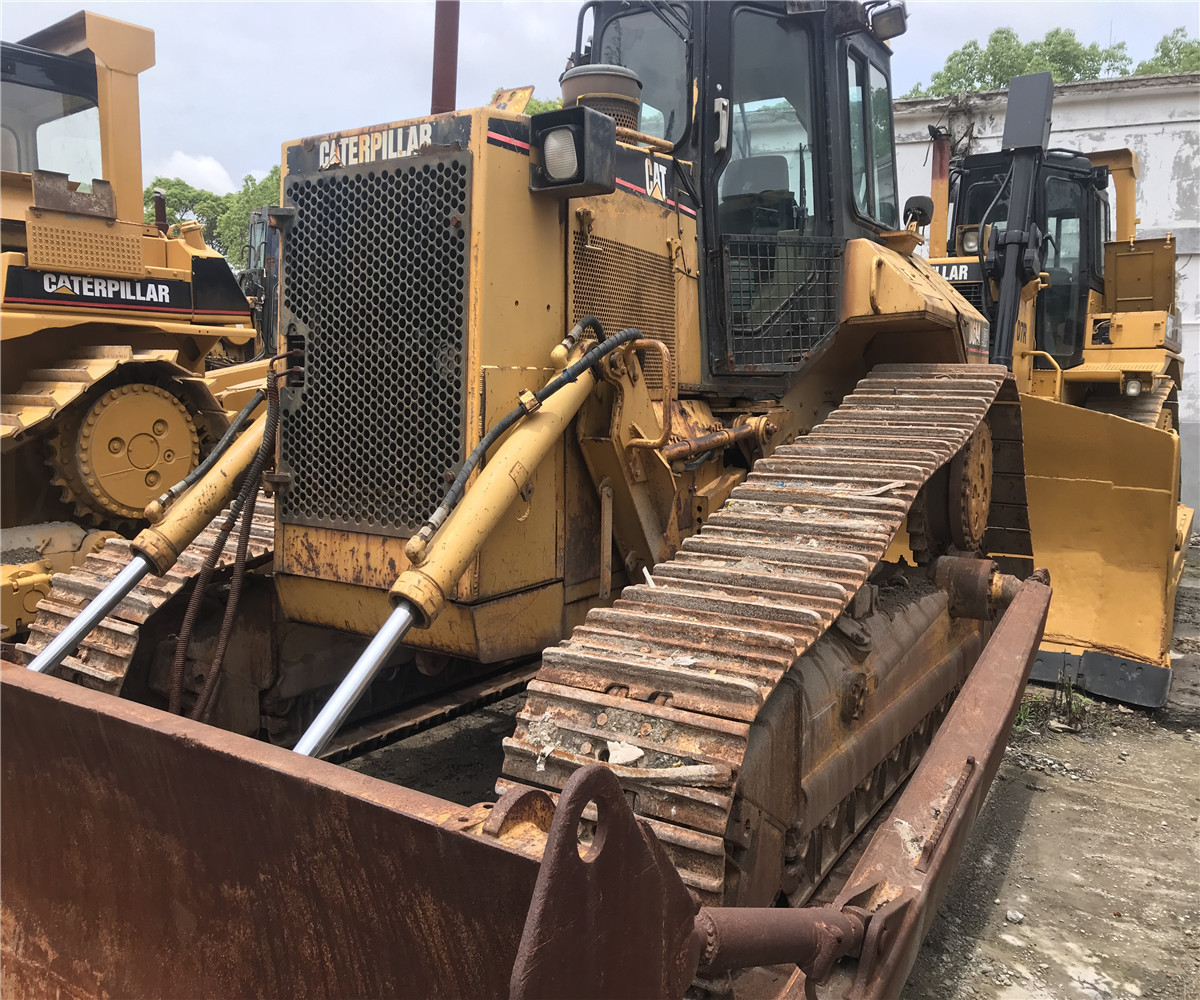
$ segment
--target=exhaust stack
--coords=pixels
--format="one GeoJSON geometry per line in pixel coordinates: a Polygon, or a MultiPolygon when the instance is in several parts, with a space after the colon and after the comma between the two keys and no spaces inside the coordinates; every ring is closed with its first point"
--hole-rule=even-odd
{"type": "Polygon", "coordinates": [[[451,112],[456,109],[456,89],[459,22],[459,0],[437,0],[435,12],[433,67],[432,76],[431,115],[451,112]]]}

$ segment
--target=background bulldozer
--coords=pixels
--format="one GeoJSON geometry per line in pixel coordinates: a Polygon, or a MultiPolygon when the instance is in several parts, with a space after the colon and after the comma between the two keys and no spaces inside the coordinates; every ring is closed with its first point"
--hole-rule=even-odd
{"type": "MultiPolygon", "coordinates": [[[[1135,234],[1138,157],[1128,149],[1082,153],[1053,148],[1043,135],[1031,146],[968,156],[950,170],[948,137],[935,140],[933,250],[944,244],[950,173],[956,178],[951,257],[931,261],[993,324],[991,359],[1011,365],[1022,394],[1031,525],[1038,564],[1051,570],[1057,591],[1034,677],[1045,682],[1066,681],[1093,693],[1151,707],[1161,707],[1168,698],[1174,602],[1192,523],[1193,510],[1180,503],[1180,444],[1176,429],[1183,364],[1175,294],[1175,248],[1172,238],[1142,239],[1135,234]],[[1002,277],[1011,271],[1015,277],[1006,288],[1002,277]]],[[[1009,99],[1009,117],[1049,120],[1051,92],[1047,75],[1014,80],[1009,99]]]]}
{"type": "Polygon", "coordinates": [[[245,375],[235,370],[206,382],[205,358],[222,339],[241,344],[254,340],[248,305],[224,259],[204,244],[199,223],[185,223],[175,238],[144,221],[137,75],[154,64],[153,32],[91,13],[79,13],[17,44],[3,44],[3,121],[0,125],[2,216],[0,294],[3,310],[0,440],[2,448],[4,555],[1,617],[6,641],[25,630],[53,575],[81,562],[106,536],[143,526],[145,505],[193,470],[229,423],[222,401],[236,409],[245,399],[222,392],[245,375]]]}
{"type": "MultiPolygon", "coordinates": [[[[931,207],[920,197],[901,215],[895,186],[887,41],[905,30],[903,6],[595,3],[590,47],[581,21],[561,110],[529,117],[491,106],[321,135],[285,144],[279,248],[279,350],[266,380],[266,411],[214,451],[212,466],[130,543],[113,543],[55,582],[22,650],[30,669],[4,668],[3,804],[28,820],[3,826],[3,961],[22,993],[50,981],[82,993],[387,995],[680,996],[697,975],[707,990],[728,990],[731,970],[784,960],[797,965],[796,985],[853,981],[858,996],[897,996],[1001,755],[1045,619],[1050,589],[1030,558],[1019,398],[1005,366],[968,363],[986,339],[986,321],[915,253],[931,207]],[[479,705],[529,682],[491,803],[457,804],[340,771],[328,763],[479,705]],[[850,879],[809,906],[835,862],[919,764],[911,786],[850,879]],[[147,846],[130,881],[114,877],[130,840],[147,846]],[[229,946],[270,925],[270,948],[229,946]]],[[[435,59],[435,107],[454,107],[445,93],[446,53],[435,59]]]]}

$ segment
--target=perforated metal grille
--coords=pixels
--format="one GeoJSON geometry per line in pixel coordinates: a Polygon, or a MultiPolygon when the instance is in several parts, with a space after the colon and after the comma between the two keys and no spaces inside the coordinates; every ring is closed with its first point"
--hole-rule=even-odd
{"type": "Polygon", "coordinates": [[[281,464],[291,477],[279,500],[282,520],[402,536],[410,534],[435,510],[447,487],[447,475],[459,469],[464,452],[470,157],[466,151],[426,157],[386,169],[353,169],[287,181],[286,197],[298,211],[284,242],[284,305],[306,334],[303,387],[287,390],[281,432],[281,464]]]}
{"type": "Polygon", "coordinates": [[[616,126],[637,130],[639,126],[640,112],[640,104],[626,99],[601,97],[588,95],[580,98],[580,104],[593,109],[614,119],[616,126]]]}
{"type": "MultiPolygon", "coordinates": [[[[675,282],[672,262],[665,253],[657,254],[611,240],[576,232],[574,236],[572,267],[572,295],[573,321],[590,314],[601,320],[607,335],[631,326],[638,328],[646,337],[664,341],[675,363],[675,282]]],[[[647,352],[645,363],[646,385],[652,389],[663,389],[662,360],[656,352],[647,352]]]]}
{"type": "Polygon", "coordinates": [[[789,237],[766,235],[727,235],[722,238],[725,268],[726,327],[727,349],[725,369],[744,372],[792,370],[836,330],[839,320],[840,296],[844,241],[835,238],[789,237]]]}
{"type": "Polygon", "coordinates": [[[30,221],[27,227],[28,249],[28,263],[31,268],[73,270],[141,278],[146,273],[142,256],[141,237],[90,231],[84,231],[38,222],[30,221]]]}

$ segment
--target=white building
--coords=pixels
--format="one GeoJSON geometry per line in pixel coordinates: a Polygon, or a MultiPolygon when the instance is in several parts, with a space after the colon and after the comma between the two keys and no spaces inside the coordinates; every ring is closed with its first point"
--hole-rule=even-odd
{"type": "MultiPolygon", "coordinates": [[[[1193,508],[1200,502],[1200,238],[1200,72],[1177,75],[1134,77],[1060,85],[1055,88],[1051,145],[1084,152],[1129,147],[1140,159],[1138,198],[1139,235],[1158,238],[1172,232],[1177,244],[1177,303],[1184,347],[1184,388],[1180,398],[1183,498],[1193,508]]],[[[940,125],[950,130],[953,157],[1000,149],[1007,92],[991,92],[933,99],[901,100],[894,103],[900,199],[929,192],[931,176],[931,143],[929,126],[940,125]]]]}

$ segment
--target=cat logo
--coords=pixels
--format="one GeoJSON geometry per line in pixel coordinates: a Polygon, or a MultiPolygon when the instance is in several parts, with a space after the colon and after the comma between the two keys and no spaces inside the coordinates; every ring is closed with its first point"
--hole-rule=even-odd
{"type": "Polygon", "coordinates": [[[646,194],[658,200],[665,200],[666,194],[666,175],[667,165],[656,161],[651,157],[647,157],[645,165],[645,188],[646,194]]]}

